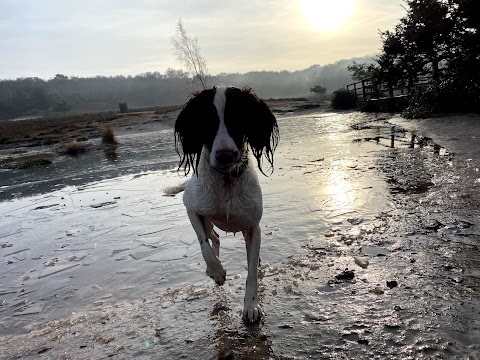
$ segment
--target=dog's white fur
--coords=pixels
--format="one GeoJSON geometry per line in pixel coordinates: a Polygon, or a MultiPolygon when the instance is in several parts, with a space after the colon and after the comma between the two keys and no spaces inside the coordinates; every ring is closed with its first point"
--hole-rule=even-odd
{"type": "Polygon", "coordinates": [[[197,171],[187,183],[183,199],[189,218],[198,238],[201,247],[201,251],[207,266],[206,272],[218,285],[223,285],[226,277],[226,272],[219,258],[219,238],[213,227],[214,225],[225,232],[242,232],[246,243],[248,270],[244,303],[243,318],[245,322],[256,322],[262,315],[262,310],[259,305],[257,292],[259,255],[261,241],[260,222],[263,211],[262,194],[255,168],[249,162],[241,175],[237,178],[227,179],[224,174],[213,168],[217,165],[216,152],[227,150],[239,155],[234,158],[239,159],[243,149],[239,149],[229,134],[224,121],[224,113],[226,100],[225,87],[217,87],[214,99],[214,104],[220,120],[219,126],[210,151],[204,145],[199,161],[197,171]],[[212,242],[211,246],[208,239],[212,242]]]}
{"type": "Polygon", "coordinates": [[[193,176],[187,183],[183,199],[189,218],[198,238],[207,267],[207,274],[214,279],[217,284],[224,285],[226,272],[219,258],[219,238],[214,230],[213,225],[227,232],[242,232],[245,239],[247,252],[248,272],[245,295],[243,316],[245,320],[252,322],[257,321],[263,312],[258,304],[257,287],[257,276],[260,246],[261,240],[259,223],[263,213],[262,195],[257,176],[252,166],[247,167],[240,178],[228,184],[224,184],[224,175],[211,168],[206,159],[210,154],[204,151],[200,160],[198,171],[201,176],[193,176]],[[209,243],[207,238],[211,239],[213,247],[209,243]]]}

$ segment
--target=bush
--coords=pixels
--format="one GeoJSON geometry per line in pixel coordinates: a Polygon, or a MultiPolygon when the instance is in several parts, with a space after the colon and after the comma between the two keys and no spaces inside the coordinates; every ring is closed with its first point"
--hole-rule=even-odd
{"type": "Polygon", "coordinates": [[[415,98],[410,101],[410,103],[402,113],[402,116],[406,118],[411,119],[426,118],[434,116],[435,110],[430,104],[424,103],[415,98]]]}
{"type": "Polygon", "coordinates": [[[119,104],[119,109],[120,113],[127,113],[128,111],[128,107],[127,103],[119,103],[118,106],[119,104]]]}
{"type": "Polygon", "coordinates": [[[350,91],[344,88],[343,88],[333,92],[332,96],[331,105],[333,109],[340,110],[344,110],[353,109],[357,107],[357,101],[355,95],[350,91]]]}
{"type": "Polygon", "coordinates": [[[457,112],[461,113],[470,112],[480,112],[480,86],[474,82],[464,81],[460,81],[457,79],[443,81],[436,85],[432,85],[417,94],[413,95],[410,100],[408,106],[402,114],[405,118],[422,118],[435,116],[436,114],[457,112]]]}
{"type": "Polygon", "coordinates": [[[60,149],[59,153],[63,155],[73,156],[74,157],[85,153],[89,150],[90,146],[86,142],[82,142],[70,141],[62,146],[60,149]]]}
{"type": "Polygon", "coordinates": [[[113,129],[110,125],[109,125],[105,127],[102,132],[102,143],[105,144],[109,145],[113,145],[118,143],[115,137],[113,129]]]}

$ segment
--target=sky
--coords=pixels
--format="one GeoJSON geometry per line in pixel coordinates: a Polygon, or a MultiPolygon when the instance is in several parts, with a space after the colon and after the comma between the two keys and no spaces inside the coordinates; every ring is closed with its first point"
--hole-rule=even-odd
{"type": "Polygon", "coordinates": [[[165,72],[166,68],[184,69],[173,54],[171,40],[180,18],[189,36],[197,38],[210,74],[229,73],[243,73],[255,70],[291,71],[304,69],[314,64],[325,65],[339,60],[377,54],[381,45],[379,31],[391,30],[405,13],[403,0],[215,0],[0,0],[0,79],[28,77],[52,78],[56,73],[70,76],[121,75],[133,75],[150,71],[165,72]]]}

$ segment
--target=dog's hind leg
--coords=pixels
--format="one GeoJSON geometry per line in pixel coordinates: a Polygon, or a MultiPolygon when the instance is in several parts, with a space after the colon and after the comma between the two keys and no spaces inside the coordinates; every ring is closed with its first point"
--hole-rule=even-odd
{"type": "Polygon", "coordinates": [[[259,256],[261,240],[261,235],[260,228],[258,225],[251,229],[243,232],[246,244],[248,268],[248,272],[246,284],[246,288],[244,301],[243,320],[248,323],[256,322],[262,317],[262,310],[258,303],[258,296],[257,292],[258,286],[258,272],[259,256]]]}
{"type": "MultiPolygon", "coordinates": [[[[223,267],[218,257],[209,242],[205,226],[205,221],[204,217],[199,215],[192,211],[187,210],[187,213],[198,238],[203,256],[207,266],[207,274],[219,285],[223,285],[225,281],[226,276],[226,272],[223,267]]],[[[214,243],[213,239],[211,243],[214,243]]]]}

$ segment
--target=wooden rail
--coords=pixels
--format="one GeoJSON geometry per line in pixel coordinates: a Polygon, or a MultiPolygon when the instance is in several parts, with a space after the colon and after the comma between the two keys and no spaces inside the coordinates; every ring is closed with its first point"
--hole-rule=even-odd
{"type": "MultiPolygon", "coordinates": [[[[357,100],[365,101],[365,102],[373,99],[377,99],[389,97],[406,96],[412,95],[409,91],[403,87],[389,87],[386,83],[375,84],[369,79],[367,78],[347,85],[346,88],[349,91],[353,92],[357,100]]],[[[414,90],[417,94],[423,92],[426,88],[432,84],[432,80],[428,78],[424,78],[417,82],[414,87],[414,90]]]]}
{"type": "Polygon", "coordinates": [[[353,92],[357,101],[363,103],[362,107],[363,111],[372,112],[399,112],[406,108],[408,102],[409,94],[406,94],[403,88],[388,87],[387,84],[375,84],[369,79],[363,79],[363,80],[355,82],[346,86],[346,90],[353,92]]]}
{"type": "Polygon", "coordinates": [[[361,92],[364,101],[367,101],[369,97],[372,98],[372,92],[373,88],[370,80],[368,79],[363,79],[363,80],[347,85],[347,90],[350,91],[354,92],[356,100],[357,98],[358,100],[358,92],[362,91],[361,92]]]}

